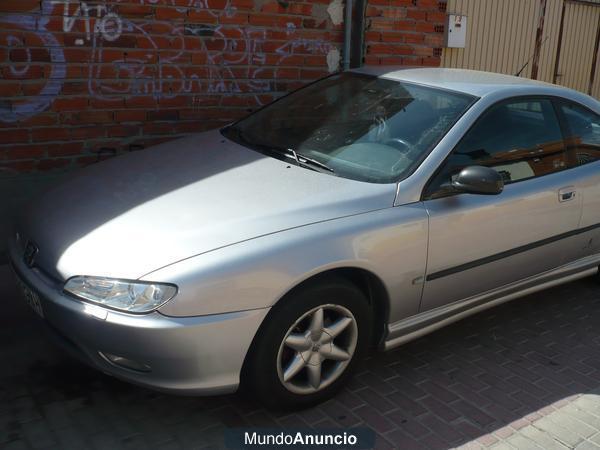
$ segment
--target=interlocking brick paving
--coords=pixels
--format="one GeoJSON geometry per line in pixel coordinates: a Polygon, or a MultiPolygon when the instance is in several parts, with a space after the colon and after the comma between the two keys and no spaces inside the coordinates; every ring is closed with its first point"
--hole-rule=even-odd
{"type": "Polygon", "coordinates": [[[425,449],[466,448],[600,448],[600,325],[600,285],[588,279],[549,290],[491,309],[392,351],[369,358],[345,390],[332,400],[305,411],[284,414],[271,412],[239,396],[192,398],[169,396],[121,382],[70,359],[49,343],[32,312],[20,300],[6,266],[0,268],[0,297],[3,303],[0,325],[0,447],[9,449],[50,448],[64,449],[103,448],[223,448],[223,429],[240,426],[370,427],[377,432],[377,448],[425,449]]]}

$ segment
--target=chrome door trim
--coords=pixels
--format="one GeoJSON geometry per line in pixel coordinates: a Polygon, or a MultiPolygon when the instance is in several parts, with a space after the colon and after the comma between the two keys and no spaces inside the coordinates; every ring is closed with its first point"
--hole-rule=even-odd
{"type": "Polygon", "coordinates": [[[531,243],[502,252],[453,267],[436,272],[427,275],[426,281],[431,281],[458,273],[467,270],[513,256],[517,254],[532,250],[555,242],[592,231],[596,229],[600,228],[600,223],[586,227],[574,230],[531,243]]]}
{"type": "Polygon", "coordinates": [[[514,299],[561,284],[596,274],[600,263],[600,253],[576,261],[539,275],[533,276],[494,290],[430,310],[415,315],[388,325],[388,334],[383,346],[383,350],[388,350],[420,337],[445,326],[481,311],[514,299]]]}

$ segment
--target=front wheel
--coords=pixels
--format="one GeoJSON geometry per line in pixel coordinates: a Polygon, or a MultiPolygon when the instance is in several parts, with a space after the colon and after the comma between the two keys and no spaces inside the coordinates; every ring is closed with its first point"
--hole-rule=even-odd
{"type": "Polygon", "coordinates": [[[355,364],[365,352],[371,337],[370,307],[366,298],[357,288],[344,280],[335,280],[302,288],[283,300],[272,310],[253,343],[242,381],[263,404],[276,408],[305,407],[330,398],[341,388],[353,369],[355,364]]]}

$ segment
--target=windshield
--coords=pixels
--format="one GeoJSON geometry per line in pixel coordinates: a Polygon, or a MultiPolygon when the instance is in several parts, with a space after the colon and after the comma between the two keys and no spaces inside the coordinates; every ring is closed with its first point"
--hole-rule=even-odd
{"type": "Polygon", "coordinates": [[[245,146],[276,156],[280,153],[303,155],[330,169],[328,173],[356,180],[377,183],[396,182],[408,176],[474,101],[474,97],[424,86],[355,73],[342,73],[321,80],[282,98],[223,130],[225,136],[245,146]]]}

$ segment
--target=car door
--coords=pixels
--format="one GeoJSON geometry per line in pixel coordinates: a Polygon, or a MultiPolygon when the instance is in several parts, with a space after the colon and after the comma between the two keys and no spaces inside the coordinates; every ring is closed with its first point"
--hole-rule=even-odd
{"type": "Polygon", "coordinates": [[[429,215],[429,239],[427,272],[421,305],[423,311],[468,298],[557,267],[578,256],[578,252],[560,237],[578,228],[581,212],[581,197],[571,183],[567,162],[564,141],[555,109],[550,99],[518,97],[498,103],[487,110],[465,135],[440,168],[424,191],[424,203],[429,215]],[[505,183],[504,191],[498,195],[476,195],[464,193],[449,195],[443,186],[448,183],[464,168],[473,165],[492,167],[502,175],[505,183]]]}
{"type": "Polygon", "coordinates": [[[579,104],[564,100],[559,102],[558,111],[562,120],[567,150],[567,160],[572,169],[576,187],[583,199],[583,210],[580,225],[581,232],[578,236],[577,244],[581,251],[581,258],[600,253],[600,116],[589,109],[579,104]]]}

